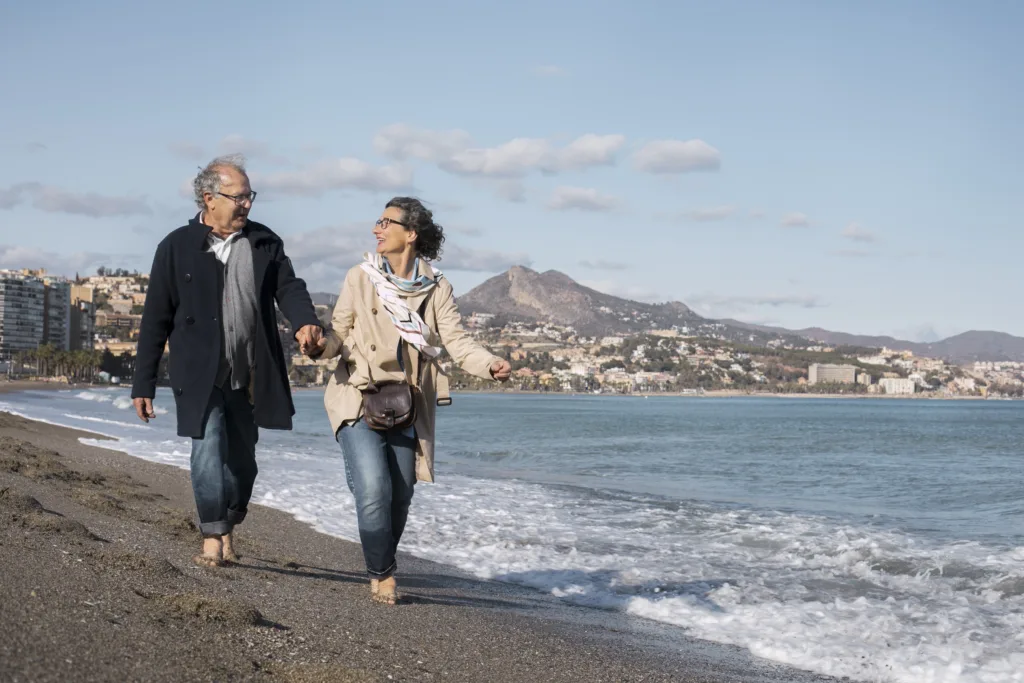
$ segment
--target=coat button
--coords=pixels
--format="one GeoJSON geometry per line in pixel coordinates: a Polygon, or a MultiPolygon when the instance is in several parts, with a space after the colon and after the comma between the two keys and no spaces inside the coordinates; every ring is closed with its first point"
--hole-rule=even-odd
{"type": "Polygon", "coordinates": [[[175,391],[175,392],[177,396],[181,396],[183,394],[183,390],[181,388],[177,388],[175,391]]]}
{"type": "Polygon", "coordinates": [[[186,273],[184,277],[185,281],[187,282],[191,282],[192,278],[191,274],[190,273],[186,273]]]}
{"type": "Polygon", "coordinates": [[[371,344],[370,349],[372,351],[376,351],[376,346],[371,344]]]}
{"type": "Polygon", "coordinates": [[[377,310],[376,308],[372,308],[371,311],[372,314],[375,315],[377,314],[377,310]]]}
{"type": "Polygon", "coordinates": [[[187,316],[185,320],[186,324],[190,325],[194,324],[195,320],[192,316],[187,316]]]}

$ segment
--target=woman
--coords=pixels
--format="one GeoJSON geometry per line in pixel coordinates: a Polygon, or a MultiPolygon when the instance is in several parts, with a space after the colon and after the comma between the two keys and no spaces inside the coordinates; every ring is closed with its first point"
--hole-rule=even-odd
{"type": "Polygon", "coordinates": [[[359,532],[374,601],[392,605],[398,600],[395,555],[406,522],[416,480],[433,482],[433,446],[435,405],[449,403],[447,378],[439,372],[436,360],[443,347],[464,370],[481,378],[507,381],[512,366],[474,341],[463,329],[450,283],[427,262],[439,259],[444,238],[443,229],[433,221],[432,213],[417,198],[397,197],[388,202],[373,231],[377,243],[376,254],[364,254],[364,262],[348,271],[335,308],[331,327],[317,347],[302,349],[313,357],[342,357],[325,393],[325,406],[344,457],[348,485],[355,498],[359,532]],[[365,391],[383,383],[404,381],[418,390],[412,392],[416,408],[414,423],[407,427],[371,428],[364,416],[365,391]]]}

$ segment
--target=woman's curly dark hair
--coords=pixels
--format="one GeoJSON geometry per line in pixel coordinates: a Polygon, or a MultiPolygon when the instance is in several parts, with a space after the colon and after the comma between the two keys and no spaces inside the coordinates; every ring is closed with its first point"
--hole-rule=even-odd
{"type": "Polygon", "coordinates": [[[385,208],[397,208],[403,211],[403,222],[408,230],[414,230],[417,234],[415,245],[417,255],[432,261],[440,259],[445,238],[442,227],[434,222],[432,212],[424,206],[419,199],[411,197],[394,197],[387,203],[385,208]]]}

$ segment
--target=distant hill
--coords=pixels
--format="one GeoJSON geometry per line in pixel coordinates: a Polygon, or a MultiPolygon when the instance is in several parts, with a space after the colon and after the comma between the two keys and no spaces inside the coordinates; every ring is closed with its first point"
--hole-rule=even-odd
{"type": "Polygon", "coordinates": [[[542,322],[571,326],[585,336],[602,336],[649,331],[653,329],[687,328],[691,334],[719,337],[747,343],[763,343],[780,337],[794,337],[788,333],[780,334],[753,329],[740,328],[703,318],[681,302],[654,304],[641,303],[605,294],[579,284],[567,275],[553,270],[541,273],[522,266],[514,266],[504,273],[490,279],[458,298],[460,311],[466,314],[486,312],[511,321],[542,322]]]}
{"type": "Polygon", "coordinates": [[[749,324],[734,320],[722,320],[727,324],[745,329],[762,331],[768,333],[789,334],[833,345],[837,345],[908,350],[916,355],[939,358],[961,364],[979,361],[988,362],[1011,361],[1024,362],[1024,338],[997,331],[970,331],[935,342],[924,343],[897,339],[890,336],[879,336],[859,335],[816,328],[806,328],[798,330],[749,324]]]}

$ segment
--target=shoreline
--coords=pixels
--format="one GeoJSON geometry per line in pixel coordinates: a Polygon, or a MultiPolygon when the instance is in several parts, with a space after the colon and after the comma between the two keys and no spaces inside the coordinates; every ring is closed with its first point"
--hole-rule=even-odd
{"type": "MultiPolygon", "coordinates": [[[[626,394],[614,393],[555,392],[532,390],[490,390],[458,389],[451,394],[516,395],[533,395],[580,397],[658,398],[662,397],[711,399],[722,398],[830,399],[945,401],[987,401],[1024,400],[1009,398],[990,399],[983,396],[941,396],[917,394],[905,395],[870,394],[840,394],[753,392],[734,390],[712,390],[699,394],[679,392],[639,392],[626,394]]],[[[109,389],[113,388],[130,389],[128,385],[70,384],[32,380],[20,380],[8,381],[0,380],[0,394],[29,390],[109,389]]],[[[293,392],[323,391],[326,386],[291,386],[293,392]]]]}
{"type": "Polygon", "coordinates": [[[255,680],[308,682],[323,680],[457,680],[560,681],[593,680],[802,682],[835,680],[756,658],[744,649],[686,637],[683,629],[619,613],[566,604],[549,595],[516,585],[471,578],[452,568],[401,554],[401,579],[408,601],[392,609],[369,602],[359,545],[315,531],[286,512],[254,504],[240,534],[241,566],[214,570],[194,568],[188,560],[198,546],[187,471],[78,442],[92,434],[0,413],[0,543],[7,546],[0,559],[6,582],[0,598],[13,638],[0,646],[0,656],[21,681],[81,676],[96,680],[255,680]],[[199,665],[211,651],[221,658],[217,675],[209,675],[199,665]],[[144,644],[146,657],[132,658],[138,643],[144,644]],[[45,510],[34,509],[27,499],[37,500],[45,510]]]}

